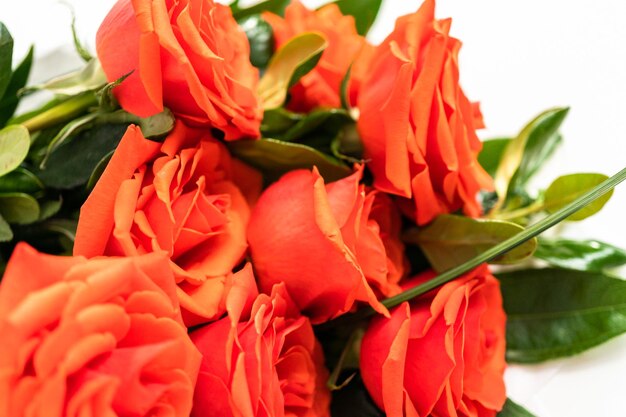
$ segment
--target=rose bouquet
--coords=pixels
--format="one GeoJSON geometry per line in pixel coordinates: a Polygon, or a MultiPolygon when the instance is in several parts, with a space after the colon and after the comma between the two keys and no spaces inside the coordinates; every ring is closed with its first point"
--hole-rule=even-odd
{"type": "Polygon", "coordinates": [[[576,354],[625,332],[626,283],[611,270],[626,264],[626,252],[607,243],[537,236],[560,222],[580,221],[599,212],[626,174],[574,173],[556,178],[546,190],[534,191],[529,183],[563,139],[559,131],[569,109],[555,108],[542,112],[514,136],[481,142],[476,132],[484,126],[479,104],[468,98],[459,83],[459,40],[450,35],[451,21],[435,19],[435,0],[425,0],[416,12],[400,18],[387,38],[376,46],[365,38],[382,0],[340,0],[312,10],[295,0],[268,0],[249,7],[206,0],[119,0],[99,26],[94,56],[75,39],[84,68],[39,85],[27,85],[33,51],[13,67],[11,34],[0,24],[0,254],[4,273],[0,286],[0,417],[43,416],[335,416],[445,417],[532,416],[507,397],[503,376],[507,363],[534,363],[576,354]],[[52,99],[38,108],[17,110],[23,96],[52,92],[52,99]]]}

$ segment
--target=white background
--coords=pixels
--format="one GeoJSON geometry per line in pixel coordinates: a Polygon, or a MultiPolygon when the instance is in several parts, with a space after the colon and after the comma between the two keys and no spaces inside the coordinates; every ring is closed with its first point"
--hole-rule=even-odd
{"type": "MultiPolygon", "coordinates": [[[[481,134],[484,138],[515,133],[538,112],[553,106],[571,106],[571,112],[562,130],[566,139],[557,156],[544,171],[536,185],[543,188],[559,175],[576,172],[600,172],[611,175],[626,165],[626,2],[620,0],[438,0],[438,17],[453,17],[452,33],[464,42],[461,57],[462,83],[470,99],[481,101],[488,129],[481,134]]],[[[526,406],[540,417],[626,417],[625,393],[626,381],[626,335],[577,357],[529,367],[511,366],[507,372],[509,396],[526,406]]],[[[40,81],[47,76],[64,72],[81,64],[71,49],[70,12],[55,0],[25,0],[5,2],[0,8],[0,16],[16,39],[16,55],[22,56],[32,42],[37,46],[37,63],[32,81],[40,81]],[[56,52],[54,59],[48,54],[56,52]]],[[[597,238],[626,248],[624,209],[626,205],[626,185],[622,185],[601,214],[564,231],[568,235],[597,238]]],[[[73,0],[80,37],[93,49],[95,30],[112,4],[112,0],[73,0]]],[[[420,0],[387,0],[378,21],[370,35],[374,42],[381,41],[392,28],[395,17],[417,10],[420,0]]],[[[304,3],[315,7],[325,1],[312,0],[304,3]]]]}

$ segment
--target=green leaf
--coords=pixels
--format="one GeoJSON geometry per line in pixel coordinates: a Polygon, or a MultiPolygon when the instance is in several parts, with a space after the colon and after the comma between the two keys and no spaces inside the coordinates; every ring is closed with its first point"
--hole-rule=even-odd
{"type": "Polygon", "coordinates": [[[43,190],[45,185],[31,172],[21,167],[16,168],[16,169],[0,178],[0,193],[12,193],[16,192],[29,194],[33,194],[43,190]]]}
{"type": "Polygon", "coordinates": [[[51,154],[44,169],[35,170],[35,174],[39,177],[46,186],[59,190],[69,189],[86,184],[95,168],[104,157],[116,148],[126,130],[127,125],[106,125],[97,125],[90,129],[79,133],[76,137],[60,146],[51,154]]]}
{"type": "Polygon", "coordinates": [[[12,240],[14,236],[12,231],[9,225],[6,221],[1,215],[0,218],[0,242],[8,242],[12,240]]]}
{"type": "Polygon", "coordinates": [[[272,109],[282,106],[286,99],[290,88],[315,67],[327,45],[327,40],[320,34],[311,32],[298,35],[282,46],[274,55],[270,61],[266,71],[258,84],[258,93],[264,104],[264,109],[272,109]]]}
{"type": "Polygon", "coordinates": [[[339,126],[352,122],[352,119],[348,113],[343,109],[318,109],[313,111],[305,116],[283,134],[280,139],[287,141],[295,141],[304,137],[313,132],[321,126],[326,127],[330,125],[339,126]]]}
{"type": "MultiPolygon", "coordinates": [[[[594,187],[606,180],[608,177],[602,174],[590,173],[584,174],[572,174],[559,177],[553,182],[545,192],[543,206],[547,212],[552,213],[567,205],[594,187]]],[[[611,191],[566,219],[569,221],[579,221],[589,217],[600,211],[612,196],[612,191],[611,191]]]]}
{"type": "Polygon", "coordinates": [[[38,202],[34,198],[27,194],[21,193],[8,193],[0,195],[0,214],[9,224],[28,224],[36,222],[39,218],[40,214],[40,208],[38,202]]]}
{"type": "Polygon", "coordinates": [[[305,115],[291,112],[281,107],[273,109],[265,110],[263,120],[260,129],[264,137],[272,137],[284,133],[305,117],[305,115]]]}
{"type": "Polygon", "coordinates": [[[478,160],[480,164],[491,177],[494,177],[499,164],[505,149],[512,139],[510,138],[499,138],[483,141],[483,147],[478,157],[478,160]]]}
{"type": "MultiPolygon", "coordinates": [[[[442,272],[462,264],[521,232],[525,229],[517,224],[496,220],[474,219],[462,216],[450,215],[441,215],[426,227],[412,230],[405,235],[405,241],[419,245],[433,268],[438,272],[442,272]]],[[[537,245],[536,239],[531,239],[490,262],[500,264],[510,264],[519,262],[532,255],[537,245]]]]}
{"type": "Polygon", "coordinates": [[[349,15],[354,16],[357,30],[360,35],[366,35],[370,28],[373,24],[377,16],[383,0],[337,0],[335,3],[344,15],[349,15]]]}
{"type": "Polygon", "coordinates": [[[274,38],[272,28],[269,24],[258,15],[252,15],[243,19],[238,22],[240,26],[246,34],[250,45],[250,60],[253,66],[263,69],[267,66],[274,52],[274,38]]]}
{"type": "Polygon", "coordinates": [[[9,83],[0,101],[0,126],[5,126],[17,109],[20,99],[18,95],[19,91],[24,88],[28,80],[33,60],[34,48],[31,47],[25,58],[20,63],[13,72],[9,83]]]}
{"type": "Polygon", "coordinates": [[[562,141],[562,135],[557,132],[551,135],[546,135],[534,134],[529,137],[522,161],[518,170],[511,182],[510,189],[514,190],[520,188],[524,188],[529,181],[552,155],[555,151],[562,141]]]}
{"type": "Polygon", "coordinates": [[[0,97],[3,97],[8,86],[12,75],[12,66],[13,46],[14,44],[13,39],[5,25],[0,21],[0,97]]]}
{"type": "Polygon", "coordinates": [[[85,62],[89,62],[93,60],[93,56],[91,54],[84,46],[79,39],[76,28],[76,19],[73,8],[69,5],[72,15],[72,20],[71,27],[74,45],[75,49],[78,54],[85,62]]]}
{"type": "Polygon", "coordinates": [[[549,263],[554,266],[565,268],[578,270],[600,272],[604,270],[619,267],[626,264],[626,251],[612,245],[602,242],[594,240],[547,239],[540,239],[539,244],[534,256],[549,263]]]}
{"type": "MultiPolygon", "coordinates": [[[[531,162],[533,161],[524,162],[525,158],[527,160],[542,153],[541,148],[547,144],[554,141],[553,137],[557,132],[569,110],[568,108],[557,108],[546,111],[538,116],[522,129],[518,136],[509,143],[504,151],[494,177],[495,189],[499,199],[495,209],[497,209],[503,205],[509,193],[514,188],[509,186],[523,164],[526,171],[520,174],[522,179],[527,179],[529,172],[533,172],[537,165],[541,164],[543,161],[531,162]]],[[[515,185],[519,186],[520,182],[515,185]]]]}
{"type": "Polygon", "coordinates": [[[14,170],[21,164],[28,154],[30,146],[30,136],[28,130],[24,127],[20,125],[13,125],[0,130],[0,177],[14,170]]]}
{"type": "Polygon", "coordinates": [[[531,269],[499,274],[505,310],[507,314],[507,362],[534,363],[576,354],[598,345],[614,337],[626,332],[626,281],[600,273],[559,269],[531,269]]]}
{"type": "Polygon", "coordinates": [[[348,69],[342,80],[340,87],[340,97],[342,108],[348,111],[351,109],[349,89],[350,85],[350,79],[352,71],[353,63],[348,68],[348,69]]]}
{"type": "Polygon", "coordinates": [[[58,213],[62,206],[63,199],[60,195],[59,198],[55,200],[47,200],[41,203],[40,210],[39,221],[47,220],[58,213]]]}
{"type": "Polygon", "coordinates": [[[87,182],[86,189],[91,190],[93,189],[104,172],[114,153],[114,150],[103,157],[98,163],[95,167],[89,178],[87,182]]]}
{"type": "Polygon", "coordinates": [[[33,91],[46,90],[58,95],[73,96],[85,92],[98,90],[107,84],[107,79],[98,59],[91,59],[86,66],[79,70],[53,79],[43,84],[28,87],[26,91],[33,91]]]}
{"type": "Polygon", "coordinates": [[[237,21],[249,16],[259,14],[266,11],[274,13],[283,16],[285,9],[292,0],[266,0],[247,8],[240,8],[238,4],[240,1],[234,1],[230,6],[234,17],[237,21]]]}
{"type": "Polygon", "coordinates": [[[229,148],[234,155],[265,173],[271,179],[278,179],[282,174],[295,169],[303,168],[310,169],[315,165],[328,183],[350,175],[351,169],[334,158],[302,144],[292,143],[271,139],[262,139],[260,140],[243,140],[231,142],[227,144],[229,148]]]}
{"type": "Polygon", "coordinates": [[[525,409],[508,398],[507,399],[503,408],[497,415],[497,417],[534,417],[536,416],[525,409]]]}

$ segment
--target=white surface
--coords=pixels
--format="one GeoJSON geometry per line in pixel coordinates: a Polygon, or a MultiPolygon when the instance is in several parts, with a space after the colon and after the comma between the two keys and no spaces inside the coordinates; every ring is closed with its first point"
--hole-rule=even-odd
{"type": "MultiPolygon", "coordinates": [[[[626,3],[621,0],[526,0],[522,1],[484,0],[438,0],[438,17],[453,17],[452,32],[465,43],[461,53],[462,83],[470,99],[480,100],[488,128],[481,136],[489,137],[516,133],[522,125],[540,111],[553,106],[570,105],[571,112],[562,130],[566,139],[556,158],[546,168],[537,185],[545,186],[559,175],[575,172],[598,172],[613,174],[626,165],[626,24],[626,3]]],[[[626,417],[623,389],[626,384],[626,335],[580,356],[531,367],[511,366],[507,373],[509,395],[542,417],[626,417]]],[[[72,68],[80,62],[72,53],[69,27],[70,15],[65,7],[52,0],[21,0],[2,5],[0,17],[15,36],[17,56],[24,54],[30,43],[36,43],[38,61],[34,78],[41,81],[43,74],[59,73],[72,68]],[[51,61],[47,54],[65,44],[63,58],[51,61]]],[[[566,230],[566,234],[581,237],[594,237],[626,248],[626,241],[623,216],[626,205],[626,184],[616,191],[613,199],[599,215],[566,230]]],[[[93,50],[93,40],[98,24],[112,4],[112,0],[74,0],[80,35],[93,50]]],[[[417,10],[420,0],[386,0],[380,18],[371,34],[372,40],[379,41],[392,29],[394,17],[417,10]]],[[[325,2],[312,0],[304,3],[315,6],[325,2]]]]}

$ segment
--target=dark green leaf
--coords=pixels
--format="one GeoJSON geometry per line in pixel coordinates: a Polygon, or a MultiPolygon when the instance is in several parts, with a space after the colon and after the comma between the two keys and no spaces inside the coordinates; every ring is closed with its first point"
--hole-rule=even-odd
{"type": "Polygon", "coordinates": [[[626,264],[626,251],[609,244],[594,240],[547,239],[540,239],[539,245],[534,255],[537,258],[559,267],[579,270],[600,272],[604,270],[618,267],[626,264]]]}
{"type": "Polygon", "coordinates": [[[267,0],[259,3],[253,6],[246,8],[240,8],[237,1],[233,2],[230,6],[233,13],[233,17],[238,21],[246,17],[253,15],[259,14],[263,12],[267,11],[283,16],[285,9],[289,4],[292,0],[267,0]]]}
{"type": "Polygon", "coordinates": [[[28,130],[21,125],[12,125],[0,130],[0,176],[7,174],[17,168],[24,160],[28,154],[30,146],[30,136],[28,130]]]}
{"type": "Polygon", "coordinates": [[[327,41],[321,34],[314,32],[306,32],[296,36],[280,47],[270,60],[266,71],[260,81],[257,90],[266,110],[282,106],[286,99],[289,89],[316,66],[327,45],[327,41]]]}
{"type": "Polygon", "coordinates": [[[362,35],[366,35],[376,18],[380,9],[383,0],[339,0],[335,2],[344,15],[350,15],[354,17],[358,33],[362,35]]]}
{"type": "Polygon", "coordinates": [[[350,93],[349,89],[350,85],[350,80],[352,69],[353,64],[351,64],[348,69],[342,80],[340,87],[340,97],[342,108],[349,111],[351,109],[350,98],[350,93]]]}
{"type": "Polygon", "coordinates": [[[494,177],[502,156],[505,149],[512,139],[510,138],[499,138],[483,141],[483,147],[479,155],[478,160],[480,164],[491,177],[494,177]]]}
{"type": "Polygon", "coordinates": [[[253,65],[258,68],[263,69],[267,66],[274,52],[274,40],[272,28],[269,24],[258,15],[252,15],[243,19],[238,22],[241,27],[245,32],[250,44],[250,60],[253,65]]]}
{"type": "Polygon", "coordinates": [[[608,276],[601,273],[558,269],[531,269],[499,274],[507,319],[507,358],[508,362],[533,363],[576,354],[600,344],[614,337],[626,332],[626,281],[608,276]]]}
{"type": "Polygon", "coordinates": [[[348,385],[342,389],[332,393],[331,411],[331,415],[335,417],[384,417],[385,415],[375,404],[369,395],[364,385],[358,369],[347,369],[341,377],[346,378],[356,374],[348,385]]]}
{"type": "Polygon", "coordinates": [[[535,415],[531,413],[522,407],[511,400],[507,398],[507,399],[503,408],[498,414],[497,417],[535,417],[535,415]]]}
{"type": "Polygon", "coordinates": [[[44,222],[41,225],[42,228],[60,234],[69,240],[70,242],[74,242],[76,233],[77,225],[77,220],[55,219],[44,222]]]}
{"type": "Polygon", "coordinates": [[[46,186],[57,189],[70,189],[87,183],[94,169],[104,157],[116,148],[126,129],[126,125],[110,125],[98,125],[88,130],[79,133],[76,137],[60,146],[51,154],[44,169],[34,171],[46,186]]]}
{"type": "Polygon", "coordinates": [[[333,125],[338,128],[343,125],[353,121],[350,116],[344,109],[317,109],[308,114],[285,132],[280,139],[287,141],[295,141],[304,137],[313,132],[321,126],[328,127],[329,125],[333,125]]]}
{"type": "Polygon", "coordinates": [[[87,190],[92,190],[104,172],[114,153],[112,150],[111,152],[104,156],[101,160],[95,167],[88,181],[86,186],[87,190]]]}
{"type": "MultiPolygon", "coordinates": [[[[593,173],[587,173],[583,174],[572,174],[559,177],[553,182],[545,192],[543,205],[547,212],[552,213],[569,204],[577,198],[604,181],[608,178],[606,175],[593,173]]],[[[600,211],[612,196],[612,191],[610,191],[565,220],[572,221],[578,221],[589,217],[600,211]]]]}
{"type": "MultiPolygon", "coordinates": [[[[552,155],[555,151],[562,141],[562,134],[555,132],[551,135],[546,135],[534,134],[529,137],[521,164],[510,185],[510,189],[514,190],[520,188],[524,188],[529,181],[552,155]]],[[[562,113],[557,113],[557,116],[565,117],[567,110],[562,113]]]]}
{"type": "Polygon", "coordinates": [[[19,91],[26,85],[29,77],[33,59],[34,49],[32,46],[28,53],[12,73],[10,81],[0,101],[0,126],[4,126],[13,115],[19,103],[20,99],[18,95],[19,91]]]}
{"type": "Polygon", "coordinates": [[[12,240],[13,238],[13,233],[9,225],[6,221],[1,215],[0,218],[0,242],[8,242],[12,240]]]}
{"type": "Polygon", "coordinates": [[[261,126],[261,132],[266,137],[273,137],[283,133],[288,130],[305,117],[304,115],[291,112],[281,107],[277,108],[264,111],[264,117],[261,126]]]}
{"type": "Polygon", "coordinates": [[[302,168],[310,169],[315,165],[328,183],[350,175],[351,170],[339,161],[314,149],[304,145],[271,139],[262,139],[260,140],[242,140],[228,143],[229,148],[234,155],[265,173],[271,179],[277,179],[283,174],[291,170],[302,168]]]}
{"type": "Polygon", "coordinates": [[[40,208],[38,203],[34,198],[27,194],[21,193],[8,193],[0,195],[0,214],[9,224],[28,224],[36,222],[39,218],[40,212],[40,208]]]}
{"type": "MultiPolygon", "coordinates": [[[[462,216],[450,215],[441,215],[426,227],[409,231],[405,236],[405,240],[410,243],[419,245],[434,269],[438,272],[442,272],[458,266],[521,232],[524,228],[516,224],[497,220],[475,219],[462,216]]],[[[491,263],[506,264],[518,263],[532,255],[537,245],[536,239],[530,239],[514,249],[495,259],[491,263]]]]}
{"type": "Polygon", "coordinates": [[[14,41],[4,23],[0,22],[0,97],[3,97],[8,86],[12,75],[12,58],[14,41]]]}
{"type": "Polygon", "coordinates": [[[43,190],[44,186],[42,182],[32,173],[24,168],[18,166],[18,168],[0,178],[0,193],[12,193],[16,192],[29,194],[33,194],[43,190]]]}
{"type": "Polygon", "coordinates": [[[40,211],[39,222],[50,218],[59,212],[62,206],[63,200],[60,195],[59,198],[55,200],[46,200],[40,204],[40,211]]]}

